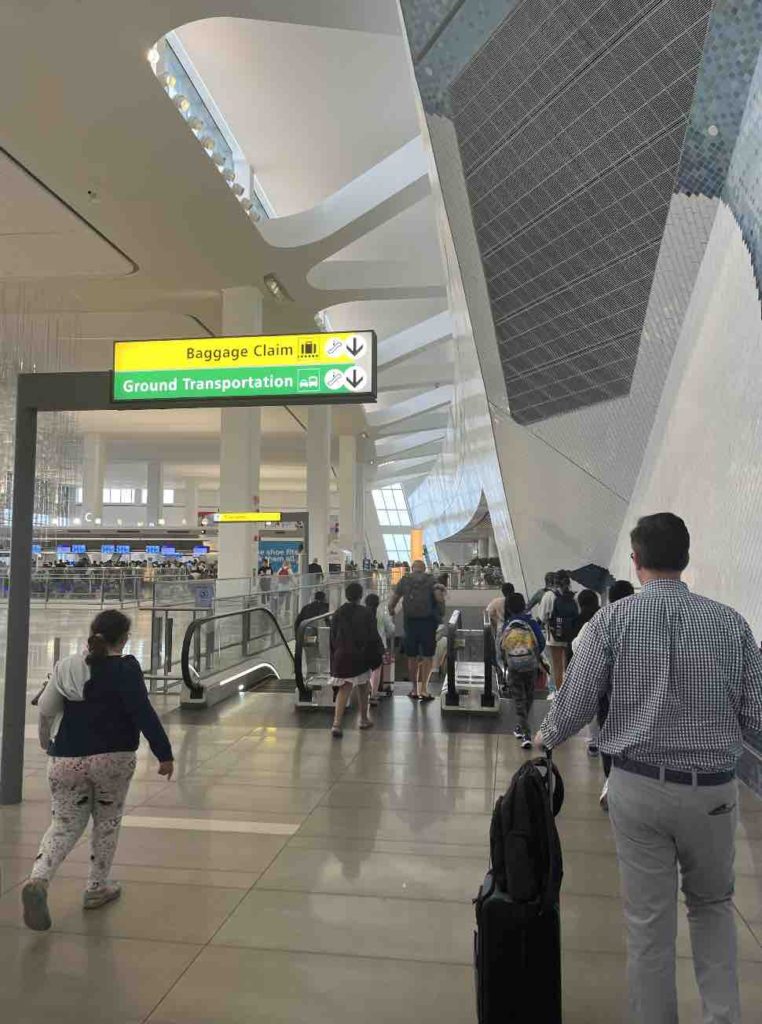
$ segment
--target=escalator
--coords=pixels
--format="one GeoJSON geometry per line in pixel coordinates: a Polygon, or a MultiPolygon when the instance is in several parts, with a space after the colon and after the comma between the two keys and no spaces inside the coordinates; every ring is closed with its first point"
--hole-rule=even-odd
{"type": "Polygon", "coordinates": [[[454,610],[447,623],[447,649],[446,674],[441,696],[441,709],[443,714],[466,714],[499,715],[501,707],[500,692],[504,684],[501,671],[496,663],[494,634],[486,615],[481,628],[463,628],[461,610],[454,610]]]}
{"type": "Polygon", "coordinates": [[[258,605],[236,611],[194,619],[187,627],[182,644],[181,669],[184,686],[181,696],[181,707],[211,707],[233,695],[247,691],[292,694],[298,709],[332,708],[336,692],[330,683],[329,662],[329,646],[330,612],[301,622],[297,628],[294,641],[290,640],[273,612],[267,607],[258,605]]]}

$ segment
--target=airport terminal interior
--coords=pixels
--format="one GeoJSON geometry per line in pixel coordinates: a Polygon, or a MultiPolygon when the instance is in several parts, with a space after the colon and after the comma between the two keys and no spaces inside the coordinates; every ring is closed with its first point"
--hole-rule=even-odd
{"type": "MultiPolygon", "coordinates": [[[[642,515],[679,515],[690,529],[689,589],[735,609],[762,643],[762,0],[162,0],[0,1],[0,784],[0,1019],[17,1024],[350,1024],[640,1023],[628,986],[625,905],[595,719],[552,751],[565,793],[555,821],[564,859],[560,906],[562,1016],[487,1014],[474,904],[489,866],[493,807],[521,767],[544,752],[535,735],[563,691],[567,636],[553,642],[565,580],[604,606],[617,579],[643,593],[629,533],[642,515]],[[141,738],[110,875],[124,891],[83,910],[91,863],[89,830],[77,838],[48,888],[51,928],[29,927],[28,883],[51,818],[50,757],[39,737],[44,701],[58,685],[55,665],[107,640],[90,623],[109,608],[130,617],[128,645],[174,751],[171,779],[141,738]],[[521,722],[501,630],[509,621],[506,582],[541,614],[554,657],[534,674],[528,734],[521,722]],[[352,583],[379,597],[378,655],[369,710],[367,670],[337,670],[338,611],[352,583]],[[431,633],[410,641],[419,562],[431,576],[431,633]]],[[[743,1022],[762,1024],[762,717],[749,710],[738,744],[734,916],[743,1022]]],[[[655,1023],[738,1024],[742,1017],[703,1005],[682,897],[676,931],[677,1007],[655,1023]]],[[[503,966],[508,1002],[527,1007],[554,972],[552,944],[503,966]]],[[[710,677],[719,640],[701,662],[710,677]]]]}

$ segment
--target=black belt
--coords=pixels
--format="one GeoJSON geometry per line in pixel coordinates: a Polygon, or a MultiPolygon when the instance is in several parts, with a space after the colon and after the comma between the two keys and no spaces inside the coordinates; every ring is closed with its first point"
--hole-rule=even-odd
{"type": "Polygon", "coordinates": [[[617,756],[613,756],[613,762],[614,766],[624,771],[651,778],[678,784],[691,785],[695,784],[699,786],[714,786],[730,783],[735,777],[735,772],[731,771],[709,772],[698,772],[684,771],[661,767],[617,756]]]}

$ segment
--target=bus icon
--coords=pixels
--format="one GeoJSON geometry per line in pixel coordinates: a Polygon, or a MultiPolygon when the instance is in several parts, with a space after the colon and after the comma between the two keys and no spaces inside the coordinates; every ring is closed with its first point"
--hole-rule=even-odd
{"type": "Polygon", "coordinates": [[[312,371],[299,371],[298,376],[298,390],[312,391],[320,389],[320,379],[319,374],[312,371]]]}

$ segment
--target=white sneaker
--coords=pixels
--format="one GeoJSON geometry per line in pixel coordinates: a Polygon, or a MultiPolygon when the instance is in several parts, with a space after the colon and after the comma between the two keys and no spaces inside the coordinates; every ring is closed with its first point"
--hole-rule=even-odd
{"type": "Polygon", "coordinates": [[[608,813],[608,797],[609,779],[607,778],[604,784],[599,800],[600,805],[605,812],[608,813]]]}
{"type": "Polygon", "coordinates": [[[84,895],[83,904],[83,908],[87,910],[99,908],[120,898],[122,890],[120,884],[115,882],[110,882],[97,889],[93,890],[87,890],[84,895]]]}
{"type": "Polygon", "coordinates": [[[546,701],[552,701],[556,699],[557,692],[558,691],[554,690],[553,691],[549,691],[546,696],[546,701]]]}

